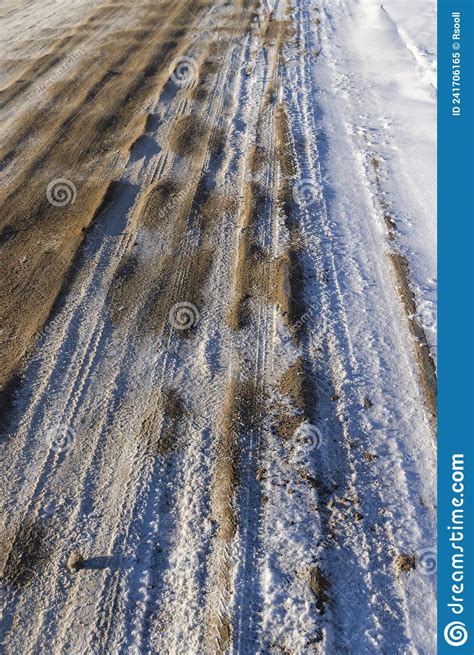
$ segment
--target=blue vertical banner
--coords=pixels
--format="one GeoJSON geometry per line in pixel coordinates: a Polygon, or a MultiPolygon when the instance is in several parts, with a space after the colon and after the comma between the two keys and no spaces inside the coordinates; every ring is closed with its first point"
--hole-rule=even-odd
{"type": "Polygon", "coordinates": [[[439,319],[438,490],[438,655],[474,655],[474,383],[474,175],[473,164],[474,142],[474,0],[438,0],[438,199],[439,319]]]}

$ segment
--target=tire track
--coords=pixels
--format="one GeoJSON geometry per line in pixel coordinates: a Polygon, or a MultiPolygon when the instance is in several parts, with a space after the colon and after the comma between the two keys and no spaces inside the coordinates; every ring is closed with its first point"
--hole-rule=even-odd
{"type": "MultiPolygon", "coordinates": [[[[15,77],[10,79],[8,85],[0,91],[0,109],[4,109],[10,103],[30,88],[35,81],[45,75],[64,60],[65,56],[70,54],[71,50],[86,43],[79,49],[80,53],[88,43],[87,36],[87,28],[92,26],[94,19],[104,13],[104,9],[99,9],[92,12],[89,18],[78,24],[73,33],[58,38],[47,52],[29,61],[20,69],[15,77]],[[82,30],[86,30],[85,35],[82,30]]],[[[110,8],[107,13],[107,19],[109,20],[126,9],[125,5],[110,8]]]]}
{"type": "MultiPolygon", "coordinates": [[[[115,602],[114,601],[106,603],[110,606],[115,606],[115,602]]],[[[167,378],[172,377],[172,371],[168,371],[167,376],[167,378]]],[[[178,286],[183,283],[182,279],[178,279],[178,286]]],[[[148,312],[146,312],[146,315],[148,315],[148,312]]],[[[132,514],[129,516],[133,515],[133,511],[132,514]]],[[[133,596],[133,590],[131,593],[132,593],[133,596]]],[[[175,227],[176,229],[176,224],[175,227]]]]}
{"type": "MultiPolygon", "coordinates": [[[[263,186],[253,180],[245,185],[239,231],[241,235],[236,254],[234,305],[230,313],[230,324],[233,330],[256,329],[255,344],[241,359],[234,347],[223,421],[217,446],[217,463],[213,488],[213,511],[219,526],[211,562],[210,578],[214,581],[208,602],[209,611],[207,640],[209,652],[227,652],[234,640],[233,648],[238,652],[254,643],[258,621],[259,593],[258,586],[259,530],[261,507],[260,485],[255,476],[264,430],[261,417],[267,414],[265,380],[261,373],[268,370],[267,362],[271,349],[269,314],[265,305],[267,301],[286,304],[282,290],[285,269],[283,260],[267,258],[258,243],[257,229],[259,222],[272,232],[272,167],[275,145],[271,141],[268,152],[264,154],[264,134],[268,133],[265,109],[274,93],[279,47],[275,54],[264,54],[265,77],[262,83],[261,99],[255,144],[246,167],[252,178],[256,177],[268,158],[269,166],[263,186]]],[[[272,21],[260,27],[265,36],[272,21]]],[[[275,251],[274,245],[270,243],[270,253],[275,251]]],[[[279,30],[275,35],[278,43],[279,30]]]]}
{"type": "MultiPolygon", "coordinates": [[[[22,171],[15,176],[15,187],[5,191],[4,231],[10,236],[3,247],[4,265],[15,285],[3,285],[0,294],[4,300],[4,343],[1,349],[2,358],[3,384],[8,381],[25,351],[31,343],[32,334],[41,327],[58,292],[65,272],[74,253],[82,239],[81,229],[87,226],[102,199],[117,161],[117,150],[123,158],[143,127],[143,116],[137,111],[156,88],[163,85],[169,76],[167,67],[172,58],[170,34],[177,32],[174,20],[187,15],[186,4],[180,3],[158,30],[157,41],[164,40],[165,45],[146,44],[126,64],[131,67],[138,66],[133,81],[117,82],[121,78],[107,71],[94,91],[94,80],[86,88],[90,98],[78,109],[82,110],[100,89],[100,105],[85,112],[66,129],[62,119],[62,136],[56,139],[58,122],[49,121],[43,138],[48,140],[43,153],[33,150],[36,154],[31,162],[28,155],[24,156],[22,171]],[[51,179],[63,177],[73,161],[74,168],[73,178],[76,182],[77,194],[76,203],[61,211],[47,203],[45,192],[51,179]],[[18,267],[17,261],[26,250],[28,259],[22,267],[18,267]],[[39,288],[49,305],[37,302],[39,288]],[[19,294],[22,299],[21,321],[16,299],[19,294]],[[63,251],[59,261],[52,260],[57,248],[63,251]],[[105,144],[106,149],[100,161],[95,159],[105,144]],[[105,81],[114,91],[107,97],[105,81]],[[31,243],[36,239],[40,246],[31,251],[31,243]],[[110,113],[117,118],[104,118],[101,112],[110,113]],[[55,142],[54,152],[50,155],[51,139],[55,142]],[[51,177],[45,179],[45,170],[51,170],[51,177]],[[28,178],[28,193],[24,194],[25,182],[28,178]],[[26,211],[29,217],[28,224],[23,224],[26,211]],[[78,182],[82,176],[81,169],[86,175],[86,180],[78,182]],[[86,171],[93,165],[93,175],[86,171]],[[15,327],[23,324],[22,333],[15,327]],[[119,140],[113,136],[121,133],[119,140]],[[83,134],[79,141],[77,133],[83,134]],[[72,223],[74,231],[68,230],[72,223]]],[[[77,106],[72,106],[67,112],[67,116],[77,114],[77,106]]]]}
{"type": "MultiPolygon", "coordinates": [[[[323,393],[323,398],[335,398],[339,427],[333,423],[334,432],[342,431],[343,452],[329,451],[317,478],[324,481],[322,488],[322,506],[330,506],[335,502],[340,504],[331,511],[334,517],[341,516],[341,497],[354,498],[361,515],[352,525],[354,531],[347,541],[354,549],[353,562],[360,566],[360,573],[367,586],[367,597],[371,597],[374,589],[383,589],[382,611],[372,606],[370,620],[354,618],[354,625],[366,624],[364,639],[371,633],[366,626],[374,619],[382,634],[399,643],[407,643],[406,630],[408,619],[404,593],[398,583],[392,560],[392,553],[397,551],[394,544],[384,533],[367,529],[367,525],[376,523],[387,504],[379,483],[381,473],[374,471],[370,486],[370,498],[365,492],[368,470],[367,459],[370,455],[370,434],[363,418],[359,422],[354,418],[360,416],[360,403],[359,394],[348,392],[341,383],[335,383],[340,376],[339,370],[351,370],[350,378],[356,390],[359,376],[357,362],[348,331],[346,327],[346,344],[334,344],[334,337],[326,336],[329,356],[326,367],[331,373],[329,378],[319,380],[315,390],[323,393]],[[368,449],[362,453],[354,448],[357,438],[368,445],[368,449]],[[349,353],[349,360],[343,365],[337,362],[342,353],[349,353]],[[358,543],[369,556],[364,558],[357,554],[359,548],[358,543]],[[341,490],[349,484],[352,489],[347,495],[341,490]],[[365,572],[362,563],[364,559],[370,563],[365,572]],[[333,503],[328,499],[333,496],[333,503]]],[[[313,121],[308,128],[300,131],[292,128],[295,158],[301,163],[305,162],[302,153],[306,153],[307,161],[311,162],[317,149],[313,141],[305,147],[299,140],[302,134],[317,134],[316,126],[313,121]]],[[[344,302],[341,294],[336,305],[321,285],[317,294],[324,303],[320,315],[342,317],[344,313],[344,302]]],[[[340,582],[335,584],[337,577],[341,572],[340,564],[324,543],[321,555],[333,579],[333,585],[339,593],[337,600],[341,604],[340,582]]],[[[328,272],[321,276],[321,282],[328,276],[337,282],[338,276],[333,251],[320,270],[328,272]]],[[[352,637],[335,631],[335,646],[338,652],[349,652],[352,637]]],[[[305,19],[302,7],[298,7],[301,19],[296,21],[299,32],[298,38],[303,45],[307,36],[311,33],[305,19]]],[[[321,234],[327,234],[327,215],[323,200],[320,212],[317,205],[312,214],[322,220],[321,234]]],[[[308,67],[303,65],[300,69],[305,77],[299,84],[304,93],[311,89],[311,74],[308,67]]],[[[338,607],[339,625],[352,617],[350,606],[338,607]]],[[[309,215],[303,211],[303,225],[306,236],[311,234],[309,215]]],[[[355,598],[349,603],[353,607],[369,607],[372,603],[355,598]]],[[[335,324],[329,325],[325,334],[339,335],[341,331],[335,324]]],[[[299,171],[299,179],[307,179],[310,166],[299,171]]],[[[324,401],[320,406],[320,412],[333,414],[324,401]]],[[[326,526],[330,545],[332,538],[332,520],[326,526]]],[[[351,574],[342,584],[346,595],[348,582],[356,580],[351,574]]],[[[313,184],[315,188],[324,188],[319,173],[317,179],[313,184]]],[[[330,241],[323,245],[323,253],[330,252],[330,241]]],[[[313,107],[307,99],[300,104],[305,108],[313,107]]],[[[309,112],[301,119],[312,121],[309,112]]],[[[317,370],[313,370],[312,379],[317,381],[317,370]]],[[[305,251],[310,253],[313,249],[309,243],[305,251]]],[[[379,355],[373,351],[372,358],[376,361],[379,355]]],[[[313,51],[307,44],[304,51],[313,51]]],[[[409,497],[408,487],[403,492],[409,497]]],[[[306,276],[310,279],[311,271],[307,272],[306,276]]],[[[373,643],[365,648],[375,647],[373,643]]]]}

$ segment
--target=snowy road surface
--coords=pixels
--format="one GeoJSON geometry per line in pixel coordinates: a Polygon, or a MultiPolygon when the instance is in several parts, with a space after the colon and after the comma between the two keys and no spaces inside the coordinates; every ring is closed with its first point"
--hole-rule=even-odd
{"type": "Polygon", "coordinates": [[[435,243],[435,101],[434,1],[405,2],[364,0],[150,0],[142,3],[101,0],[10,0],[0,8],[2,76],[0,80],[2,215],[0,229],[2,324],[0,334],[3,481],[1,498],[2,650],[10,654],[108,655],[232,653],[433,655],[435,648],[435,243]],[[74,550],[85,558],[74,573],[65,566],[74,550]]]}

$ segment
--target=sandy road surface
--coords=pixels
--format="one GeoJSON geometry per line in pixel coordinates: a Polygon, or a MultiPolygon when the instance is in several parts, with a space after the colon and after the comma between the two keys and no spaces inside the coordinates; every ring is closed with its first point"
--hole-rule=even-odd
{"type": "MultiPolygon", "coordinates": [[[[389,236],[369,194],[361,199],[364,219],[338,223],[331,212],[334,201],[324,164],[326,147],[312,71],[320,54],[319,33],[327,20],[316,3],[283,0],[106,2],[82,0],[55,12],[56,3],[11,2],[2,9],[0,29],[29,25],[1,54],[5,64],[0,95],[2,148],[1,288],[2,459],[4,474],[1,539],[3,645],[8,653],[104,654],[109,653],[431,653],[433,635],[416,613],[421,598],[433,599],[431,564],[434,525],[433,418],[417,346],[389,254],[374,264],[364,247],[366,235],[383,247],[389,236]],[[66,571],[67,556],[77,548],[87,560],[75,575],[66,571]]],[[[354,178],[368,174],[354,165],[354,178]]]]}

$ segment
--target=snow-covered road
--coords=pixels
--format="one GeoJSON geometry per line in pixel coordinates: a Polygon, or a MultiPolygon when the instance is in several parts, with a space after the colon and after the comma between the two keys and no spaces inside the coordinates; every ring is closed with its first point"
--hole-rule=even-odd
{"type": "Polygon", "coordinates": [[[2,280],[2,448],[3,488],[1,496],[2,648],[9,654],[109,655],[232,653],[433,655],[435,648],[435,249],[435,67],[433,2],[420,0],[415,17],[408,1],[284,0],[107,2],[88,0],[43,3],[15,0],[0,15],[1,33],[28,25],[1,54],[6,65],[0,93],[3,221],[0,226],[0,252],[6,273],[2,280]],[[71,574],[65,564],[74,550],[86,559],[79,570],[71,574]]]}

